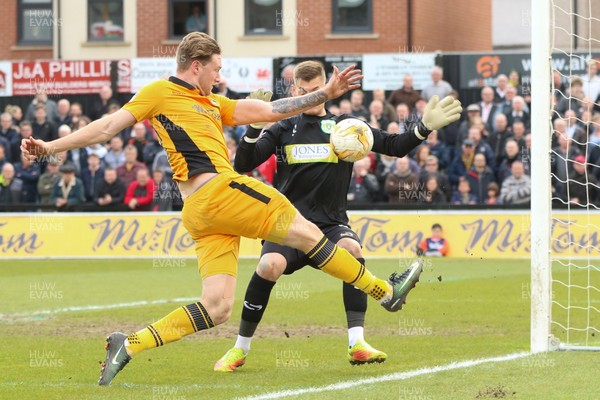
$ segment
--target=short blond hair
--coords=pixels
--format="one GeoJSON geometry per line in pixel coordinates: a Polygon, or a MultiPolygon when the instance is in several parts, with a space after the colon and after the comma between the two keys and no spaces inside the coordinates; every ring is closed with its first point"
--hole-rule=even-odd
{"type": "Polygon", "coordinates": [[[294,81],[296,84],[298,80],[310,81],[318,77],[322,77],[325,81],[326,76],[324,67],[322,63],[318,61],[309,60],[300,63],[295,67],[293,72],[294,76],[294,81]]]}
{"type": "Polygon", "coordinates": [[[180,43],[177,49],[176,55],[177,65],[177,72],[183,72],[189,68],[193,61],[198,60],[205,66],[215,54],[221,54],[221,49],[219,45],[212,37],[205,33],[201,32],[192,32],[185,36],[180,43]]]}

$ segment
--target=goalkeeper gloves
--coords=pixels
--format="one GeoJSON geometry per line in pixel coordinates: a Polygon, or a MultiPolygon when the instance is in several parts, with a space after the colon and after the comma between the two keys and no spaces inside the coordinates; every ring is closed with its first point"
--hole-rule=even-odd
{"type": "Polygon", "coordinates": [[[445,97],[444,99],[440,101],[438,96],[434,95],[429,101],[425,108],[423,116],[415,131],[419,139],[425,140],[431,131],[440,129],[459,119],[462,111],[461,103],[450,96],[445,97]]]}
{"type": "MultiPolygon", "coordinates": [[[[273,92],[271,91],[264,91],[262,88],[250,93],[247,97],[247,99],[252,99],[261,100],[266,102],[270,102],[273,92]]],[[[257,122],[250,124],[250,126],[255,129],[262,130],[267,123],[268,122],[257,122]]]]}

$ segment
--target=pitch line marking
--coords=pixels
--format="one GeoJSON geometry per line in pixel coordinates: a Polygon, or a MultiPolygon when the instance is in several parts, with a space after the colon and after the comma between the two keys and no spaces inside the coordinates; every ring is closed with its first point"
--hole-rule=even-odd
{"type": "Polygon", "coordinates": [[[160,299],[148,301],[144,300],[131,302],[99,305],[77,306],[66,307],[57,309],[41,310],[28,312],[14,313],[0,314],[0,321],[8,321],[16,319],[24,319],[69,312],[92,311],[113,309],[162,304],[177,302],[199,301],[197,300],[200,298],[195,297],[191,298],[160,299]]]}
{"type": "Polygon", "coordinates": [[[476,366],[487,363],[492,363],[509,361],[514,360],[528,356],[532,354],[527,352],[520,352],[501,356],[454,362],[443,366],[427,367],[409,371],[392,373],[376,377],[340,382],[324,386],[285,390],[238,398],[235,400],[260,400],[275,399],[306,394],[343,390],[362,385],[382,382],[406,380],[414,377],[476,366]]]}

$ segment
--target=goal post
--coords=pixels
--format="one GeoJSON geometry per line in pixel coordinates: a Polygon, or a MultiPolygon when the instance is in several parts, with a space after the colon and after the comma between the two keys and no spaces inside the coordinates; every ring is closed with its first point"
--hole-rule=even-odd
{"type": "Polygon", "coordinates": [[[551,58],[552,52],[551,39],[551,0],[532,0],[530,13],[532,34],[531,55],[531,93],[532,97],[531,112],[532,149],[531,154],[531,172],[532,182],[530,227],[531,231],[531,283],[530,287],[531,311],[531,352],[536,353],[549,351],[552,300],[551,293],[551,256],[550,252],[552,211],[551,206],[551,181],[550,164],[552,128],[551,121],[551,58]]]}

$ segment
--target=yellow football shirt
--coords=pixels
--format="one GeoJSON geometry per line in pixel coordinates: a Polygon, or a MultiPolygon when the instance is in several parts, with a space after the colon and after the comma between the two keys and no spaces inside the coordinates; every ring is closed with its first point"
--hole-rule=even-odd
{"type": "Polygon", "coordinates": [[[198,173],[233,171],[229,158],[223,131],[223,125],[233,125],[233,117],[236,101],[213,93],[203,97],[195,87],[180,79],[172,76],[167,80],[158,80],[143,87],[123,108],[127,110],[139,121],[149,119],[167,153],[175,181],[185,181],[198,173]]]}

